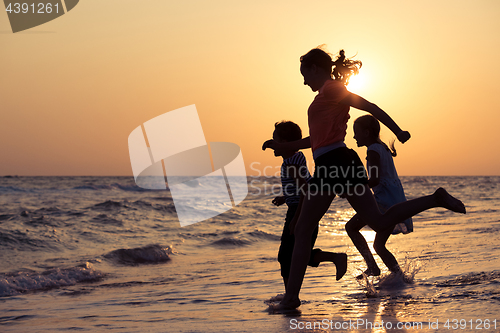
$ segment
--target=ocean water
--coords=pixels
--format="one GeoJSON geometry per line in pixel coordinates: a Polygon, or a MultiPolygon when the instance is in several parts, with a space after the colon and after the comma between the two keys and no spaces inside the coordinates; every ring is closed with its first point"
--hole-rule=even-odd
{"type": "MultiPolygon", "coordinates": [[[[354,277],[366,267],[344,230],[344,225],[354,213],[345,200],[336,199],[321,222],[317,245],[324,250],[348,253],[348,272],[342,280],[335,281],[335,265],[322,263],[318,268],[308,268],[300,296],[303,303],[298,311],[286,314],[272,314],[267,311],[267,300],[284,291],[276,259],[286,207],[275,207],[270,203],[279,190],[279,179],[249,177],[249,195],[239,206],[217,217],[185,227],[180,227],[169,191],[146,191],[135,186],[132,177],[2,177],[0,181],[0,332],[112,331],[123,332],[440,332],[448,331],[473,332],[500,332],[500,177],[401,177],[409,199],[431,193],[440,185],[465,202],[468,212],[465,216],[433,208],[413,218],[415,230],[412,234],[391,236],[389,246],[405,270],[405,278],[384,275],[380,278],[357,281],[354,277]]],[[[373,243],[374,231],[362,230],[369,243],[373,243]]]]}

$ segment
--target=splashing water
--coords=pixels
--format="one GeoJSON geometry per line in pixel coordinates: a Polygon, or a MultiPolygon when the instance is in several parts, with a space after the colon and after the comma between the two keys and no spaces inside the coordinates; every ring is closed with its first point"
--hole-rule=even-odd
{"type": "Polygon", "coordinates": [[[379,294],[375,287],[375,279],[376,278],[367,276],[363,271],[361,274],[362,278],[356,280],[361,287],[366,291],[366,297],[370,298],[374,298],[378,297],[379,294]]]}
{"type": "Polygon", "coordinates": [[[412,259],[407,256],[406,254],[404,262],[402,266],[403,277],[404,281],[408,284],[413,284],[414,282],[415,276],[418,272],[422,270],[424,266],[423,262],[419,259],[418,258],[412,259]]]}
{"type": "Polygon", "coordinates": [[[412,259],[406,256],[400,272],[391,272],[383,274],[379,277],[369,277],[363,271],[359,275],[363,277],[356,280],[361,287],[366,291],[366,297],[371,298],[379,297],[379,289],[389,290],[402,289],[408,284],[413,284],[417,273],[424,267],[420,259],[416,258],[412,259]]]}

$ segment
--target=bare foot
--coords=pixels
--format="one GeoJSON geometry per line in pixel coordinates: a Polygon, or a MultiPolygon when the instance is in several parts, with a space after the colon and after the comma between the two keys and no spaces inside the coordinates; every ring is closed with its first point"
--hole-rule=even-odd
{"type": "Polygon", "coordinates": [[[283,302],[283,299],[280,303],[276,304],[271,304],[268,309],[270,313],[284,313],[294,311],[302,304],[298,298],[297,299],[287,302],[283,302]]]}
{"type": "Polygon", "coordinates": [[[466,210],[464,204],[458,199],[457,199],[449,194],[444,188],[439,188],[435,191],[434,195],[437,201],[440,206],[455,212],[466,214],[466,210]]]}
{"type": "Polygon", "coordinates": [[[366,275],[366,277],[371,276],[380,276],[381,273],[379,268],[377,267],[375,268],[369,268],[366,270],[361,274],[357,276],[356,275],[356,279],[363,279],[366,275]]]}
{"type": "Polygon", "coordinates": [[[334,263],[335,263],[336,267],[336,279],[337,281],[341,279],[345,274],[347,270],[347,255],[344,253],[339,253],[337,254],[336,255],[336,259],[334,263]]]}

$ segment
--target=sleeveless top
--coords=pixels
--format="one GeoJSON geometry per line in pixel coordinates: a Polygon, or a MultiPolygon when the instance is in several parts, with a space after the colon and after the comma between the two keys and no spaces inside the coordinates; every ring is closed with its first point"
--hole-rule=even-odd
{"type": "MultiPolygon", "coordinates": [[[[371,179],[374,172],[378,172],[379,179],[380,181],[378,185],[372,188],[377,203],[382,214],[395,204],[406,201],[406,199],[402,185],[397,173],[391,153],[382,145],[378,143],[374,143],[368,147],[368,151],[376,151],[380,157],[380,167],[376,171],[368,162],[367,165],[368,173],[371,179]]],[[[412,219],[410,218],[395,226],[393,234],[396,234],[401,232],[405,234],[413,231],[413,226],[412,219]]]]}
{"type": "Polygon", "coordinates": [[[308,109],[308,121],[311,146],[313,153],[319,148],[324,147],[339,142],[343,142],[345,138],[347,129],[347,123],[350,117],[349,112],[350,106],[338,103],[350,93],[340,81],[332,80],[327,80],[319,90],[318,93],[308,109]]]}

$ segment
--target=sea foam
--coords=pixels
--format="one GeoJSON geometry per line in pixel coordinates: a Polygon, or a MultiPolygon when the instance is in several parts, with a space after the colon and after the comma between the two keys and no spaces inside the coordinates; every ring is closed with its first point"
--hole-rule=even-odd
{"type": "Polygon", "coordinates": [[[88,262],[80,266],[68,268],[59,268],[43,271],[45,272],[22,271],[0,275],[0,297],[10,296],[15,295],[42,290],[46,290],[74,285],[83,282],[95,282],[101,280],[104,276],[104,274],[94,269],[92,265],[88,262]]]}

